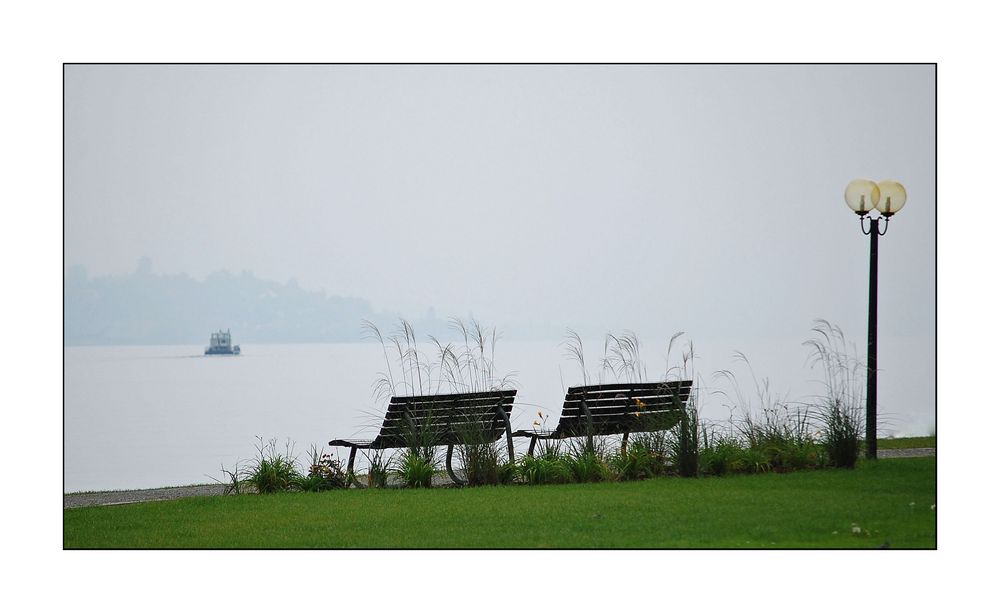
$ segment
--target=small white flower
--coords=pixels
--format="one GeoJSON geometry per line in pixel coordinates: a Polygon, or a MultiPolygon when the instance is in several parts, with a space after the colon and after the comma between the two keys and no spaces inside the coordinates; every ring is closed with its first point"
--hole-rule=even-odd
{"type": "Polygon", "coordinates": [[[911,501],[909,504],[910,507],[914,507],[915,506],[915,502],[911,501]]]}
{"type": "Polygon", "coordinates": [[[932,504],[930,507],[930,510],[935,511],[936,509],[936,504],[932,504]]]}
{"type": "Polygon", "coordinates": [[[852,524],[852,533],[857,535],[861,534],[861,528],[856,524],[852,524]]]}

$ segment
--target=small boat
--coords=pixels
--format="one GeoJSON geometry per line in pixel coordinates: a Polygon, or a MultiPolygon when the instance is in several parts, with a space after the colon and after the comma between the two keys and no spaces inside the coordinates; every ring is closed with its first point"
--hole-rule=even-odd
{"type": "Polygon", "coordinates": [[[205,350],[205,355],[240,355],[240,345],[232,345],[231,340],[231,335],[228,329],[224,332],[220,330],[211,334],[210,341],[210,345],[205,350]]]}

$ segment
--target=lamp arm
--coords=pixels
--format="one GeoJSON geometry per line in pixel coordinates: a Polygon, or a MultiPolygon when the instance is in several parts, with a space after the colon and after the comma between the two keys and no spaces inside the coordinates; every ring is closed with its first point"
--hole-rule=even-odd
{"type": "Polygon", "coordinates": [[[880,216],[878,221],[885,220],[885,225],[884,229],[879,225],[878,232],[880,236],[884,235],[887,231],[889,222],[889,217],[885,216],[880,216]]]}

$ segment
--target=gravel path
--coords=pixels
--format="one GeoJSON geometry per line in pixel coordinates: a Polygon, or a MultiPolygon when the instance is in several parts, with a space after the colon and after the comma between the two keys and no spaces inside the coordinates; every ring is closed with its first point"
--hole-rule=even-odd
{"type": "Polygon", "coordinates": [[[936,456],[936,448],[889,449],[878,450],[877,455],[880,458],[896,458],[919,457],[927,457],[936,456]]]}
{"type": "MultiPolygon", "coordinates": [[[[90,492],[64,494],[64,509],[94,506],[103,506],[167,500],[200,496],[215,496],[224,495],[225,485],[221,484],[208,484],[165,488],[130,490],[90,492]]],[[[452,487],[453,483],[445,473],[433,475],[432,487],[452,487]]],[[[394,479],[390,477],[389,485],[394,486],[394,479]]],[[[455,471],[460,477],[464,476],[461,470],[455,471]]],[[[364,475],[360,475],[361,482],[365,481],[364,475]]]]}
{"type": "MultiPolygon", "coordinates": [[[[64,494],[64,509],[93,506],[113,505],[166,500],[198,496],[215,496],[223,494],[225,486],[221,484],[208,484],[176,487],[136,490],[94,492],[64,494]]],[[[878,451],[878,458],[928,457],[936,455],[936,448],[914,448],[910,449],[886,449],[878,451]]],[[[452,484],[446,475],[435,475],[434,486],[444,486],[452,484]]]]}
{"type": "Polygon", "coordinates": [[[89,506],[99,506],[174,499],[197,496],[204,496],[223,495],[225,485],[219,484],[208,484],[176,487],[136,490],[94,492],[64,494],[64,509],[89,506]]]}

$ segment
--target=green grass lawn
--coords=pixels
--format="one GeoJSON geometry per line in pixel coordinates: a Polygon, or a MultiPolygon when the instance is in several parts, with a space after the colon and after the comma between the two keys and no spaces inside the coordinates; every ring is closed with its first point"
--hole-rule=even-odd
{"type": "Polygon", "coordinates": [[[69,548],[768,548],[876,548],[886,543],[893,548],[936,548],[936,459],[912,458],[863,463],[857,469],[692,479],[672,477],[639,482],[421,490],[346,490],[254,496],[207,497],[127,505],[64,510],[64,547],[69,548]],[[853,534],[852,525],[858,525],[862,533],[853,534]]]}
{"type": "Polygon", "coordinates": [[[894,438],[892,439],[878,439],[877,444],[878,449],[898,449],[921,448],[932,448],[936,447],[936,436],[924,436],[922,437],[894,438]]]}

